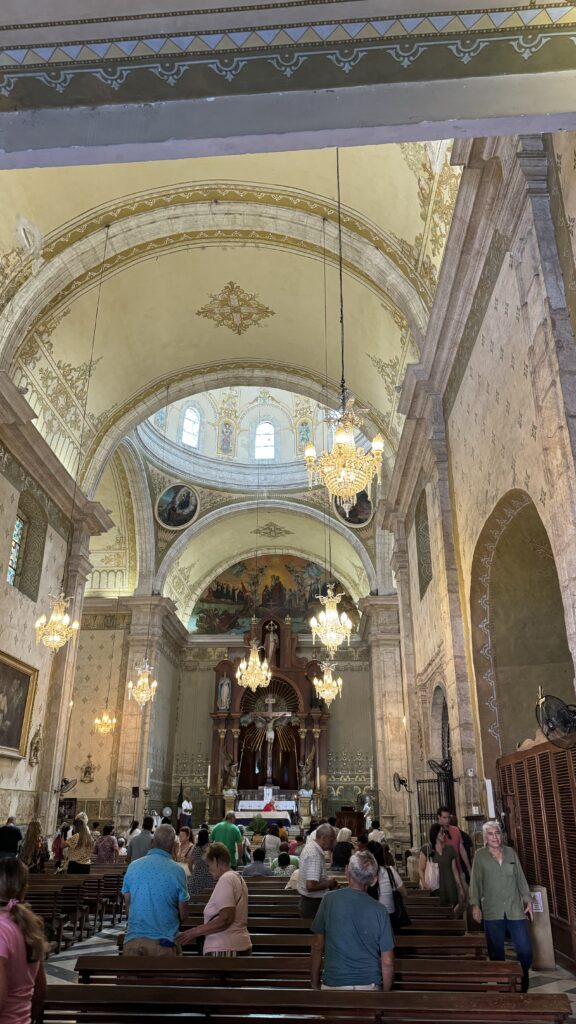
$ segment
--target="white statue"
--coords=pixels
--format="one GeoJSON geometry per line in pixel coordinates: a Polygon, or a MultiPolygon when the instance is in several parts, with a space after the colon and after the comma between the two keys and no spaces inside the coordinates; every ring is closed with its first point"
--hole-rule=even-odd
{"type": "Polygon", "coordinates": [[[229,710],[231,705],[231,682],[228,676],[225,675],[220,678],[218,685],[217,702],[218,709],[225,711],[229,710]]]}

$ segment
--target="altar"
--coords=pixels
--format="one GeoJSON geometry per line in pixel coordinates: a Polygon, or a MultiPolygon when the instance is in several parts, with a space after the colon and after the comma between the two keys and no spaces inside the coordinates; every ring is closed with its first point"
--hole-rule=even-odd
{"type": "Polygon", "coordinates": [[[270,824],[284,825],[288,828],[291,824],[290,814],[286,810],[264,811],[255,810],[255,811],[243,809],[239,806],[235,813],[236,824],[249,825],[253,818],[257,815],[270,824]]]}

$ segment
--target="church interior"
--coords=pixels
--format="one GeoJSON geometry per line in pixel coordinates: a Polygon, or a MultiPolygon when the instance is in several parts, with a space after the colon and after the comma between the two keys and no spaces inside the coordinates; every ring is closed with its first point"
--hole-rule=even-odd
{"type": "Polygon", "coordinates": [[[193,804],[193,828],[233,811],[247,824],[269,799],[303,823],[331,815],[360,833],[368,810],[390,834],[398,858],[425,842],[438,805],[448,803],[477,844],[486,819],[500,819],[531,885],[546,889],[556,963],[576,970],[576,432],[576,220],[575,7],[568,2],[471,5],[461,0],[407,2],[206,3],[201,10],[129,0],[120,14],[111,3],[7,1],[0,33],[0,818],[39,819],[46,836],[79,813],[116,827],[175,806],[182,787],[193,804]],[[565,731],[535,716],[540,693],[563,701],[565,731]]]}

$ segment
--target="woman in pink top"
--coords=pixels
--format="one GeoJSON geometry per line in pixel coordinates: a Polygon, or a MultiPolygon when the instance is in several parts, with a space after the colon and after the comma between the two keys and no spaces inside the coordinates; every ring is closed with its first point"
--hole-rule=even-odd
{"type": "Polygon", "coordinates": [[[210,874],[217,882],[204,909],[204,924],[185,931],[178,938],[179,943],[184,945],[193,939],[205,936],[203,955],[233,956],[250,954],[252,950],[251,940],[247,929],[248,911],[248,891],[245,881],[230,866],[230,853],[225,845],[217,842],[210,845],[206,854],[206,860],[210,874]]]}
{"type": "Polygon", "coordinates": [[[0,859],[0,1021],[4,1024],[29,1024],[40,1019],[44,999],[46,983],[43,965],[45,953],[45,942],[42,922],[23,901],[25,896],[28,879],[28,869],[18,858],[12,857],[0,859]]]}

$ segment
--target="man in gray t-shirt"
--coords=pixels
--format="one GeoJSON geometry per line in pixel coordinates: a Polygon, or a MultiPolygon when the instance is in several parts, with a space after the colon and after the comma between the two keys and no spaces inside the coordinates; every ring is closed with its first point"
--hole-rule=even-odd
{"type": "Polygon", "coordinates": [[[151,816],[146,816],[143,820],[143,828],[139,835],[135,835],[129,840],[127,848],[127,865],[142,857],[146,856],[151,847],[152,839],[153,820],[151,816]]]}

